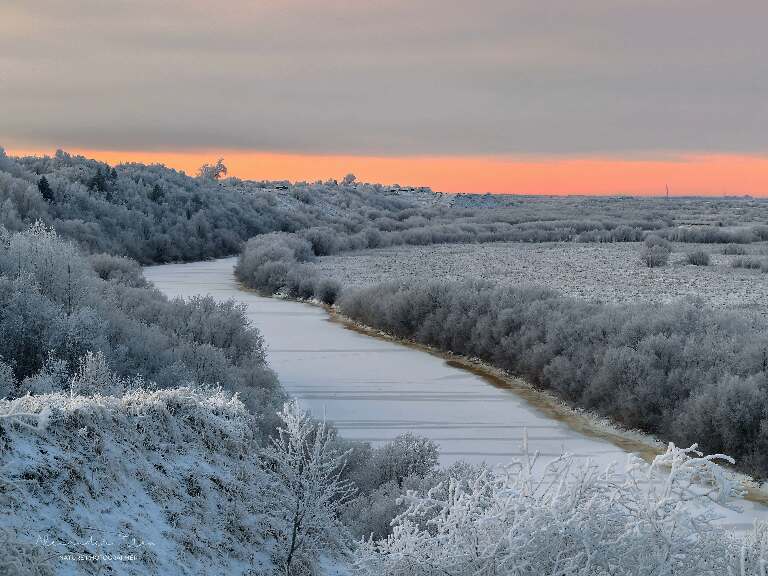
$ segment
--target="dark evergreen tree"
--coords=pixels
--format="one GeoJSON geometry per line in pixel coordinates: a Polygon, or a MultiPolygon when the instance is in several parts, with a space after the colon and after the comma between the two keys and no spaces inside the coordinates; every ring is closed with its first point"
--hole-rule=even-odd
{"type": "Polygon", "coordinates": [[[164,198],[165,194],[163,189],[160,185],[156,183],[148,194],[148,198],[153,202],[157,203],[161,203],[164,198]]]}
{"type": "Polygon", "coordinates": [[[96,173],[93,178],[92,177],[89,184],[89,188],[94,191],[105,192],[107,189],[107,181],[105,176],[102,171],[101,167],[98,167],[96,173]]]}
{"type": "Polygon", "coordinates": [[[54,197],[53,192],[47,179],[45,176],[42,176],[38,182],[38,189],[45,200],[50,203],[54,201],[54,197]]]}

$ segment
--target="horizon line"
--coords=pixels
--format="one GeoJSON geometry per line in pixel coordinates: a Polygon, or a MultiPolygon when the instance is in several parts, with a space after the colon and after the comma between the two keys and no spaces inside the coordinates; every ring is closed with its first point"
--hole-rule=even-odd
{"type": "MultiPolygon", "coordinates": [[[[185,151],[117,151],[73,147],[65,152],[114,165],[133,162],[164,165],[192,176],[203,163],[223,157],[230,177],[258,181],[314,182],[318,180],[341,179],[346,173],[354,173],[360,181],[396,185],[405,181],[408,187],[427,187],[447,194],[498,194],[528,196],[666,197],[665,187],[670,186],[670,197],[768,197],[768,157],[754,154],[691,154],[667,151],[655,158],[631,156],[480,156],[367,156],[320,154],[299,154],[225,149],[185,151]]],[[[8,156],[54,156],[42,148],[16,148],[5,149],[8,156]]]]}

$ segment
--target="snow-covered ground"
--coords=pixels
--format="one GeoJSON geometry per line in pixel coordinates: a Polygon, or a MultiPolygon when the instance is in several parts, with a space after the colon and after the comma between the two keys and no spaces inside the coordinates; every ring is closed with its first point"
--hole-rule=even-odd
{"type": "Polygon", "coordinates": [[[183,388],[151,392],[138,390],[121,397],[87,397],[58,394],[27,396],[0,404],[0,574],[12,576],[115,574],[142,576],[149,574],[264,574],[271,565],[260,513],[254,508],[264,493],[251,444],[250,416],[242,403],[225,394],[183,388]]]}
{"type": "MultiPolygon", "coordinates": [[[[322,258],[312,265],[321,274],[338,280],[345,286],[363,286],[394,280],[408,284],[436,280],[487,280],[497,284],[515,285],[532,284],[547,286],[569,296],[607,302],[648,301],[667,301],[686,296],[701,298],[704,303],[719,308],[743,308],[765,313],[765,303],[768,299],[768,276],[758,271],[731,267],[737,256],[722,254],[722,245],[711,244],[705,245],[673,243],[673,251],[667,266],[649,269],[640,262],[641,243],[505,243],[408,246],[352,252],[322,258]],[[710,266],[694,266],[686,263],[686,253],[700,248],[711,254],[710,266]]],[[[750,244],[746,250],[760,257],[766,250],[766,244],[750,244]]]]}

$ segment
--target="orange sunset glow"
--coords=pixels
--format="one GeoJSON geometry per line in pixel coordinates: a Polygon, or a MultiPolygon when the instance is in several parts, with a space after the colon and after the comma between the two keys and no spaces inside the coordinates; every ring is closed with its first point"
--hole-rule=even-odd
{"type": "MultiPolygon", "coordinates": [[[[284,154],[235,150],[185,151],[119,151],[67,149],[72,153],[114,164],[125,162],[160,163],[193,175],[201,164],[223,157],[231,176],[247,179],[310,181],[339,178],[351,171],[360,181],[429,186],[438,191],[452,193],[466,192],[559,195],[662,195],[667,184],[672,195],[739,195],[768,196],[768,156],[698,154],[694,155],[678,155],[663,159],[627,159],[608,157],[540,157],[530,158],[457,156],[370,157],[365,156],[284,154]]],[[[9,149],[11,155],[53,154],[50,150],[9,149]]]]}

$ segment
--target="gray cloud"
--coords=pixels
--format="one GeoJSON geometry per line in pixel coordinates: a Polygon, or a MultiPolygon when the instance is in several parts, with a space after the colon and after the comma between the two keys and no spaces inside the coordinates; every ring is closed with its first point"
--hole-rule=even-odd
{"type": "Polygon", "coordinates": [[[324,1],[310,0],[203,2],[195,0],[6,0],[0,7],[0,142],[10,145],[125,149],[240,148],[294,152],[387,154],[652,153],[664,150],[765,153],[768,121],[768,46],[763,29],[768,17],[768,4],[761,0],[733,3],[705,0],[581,0],[577,2],[527,0],[324,1]]]}

